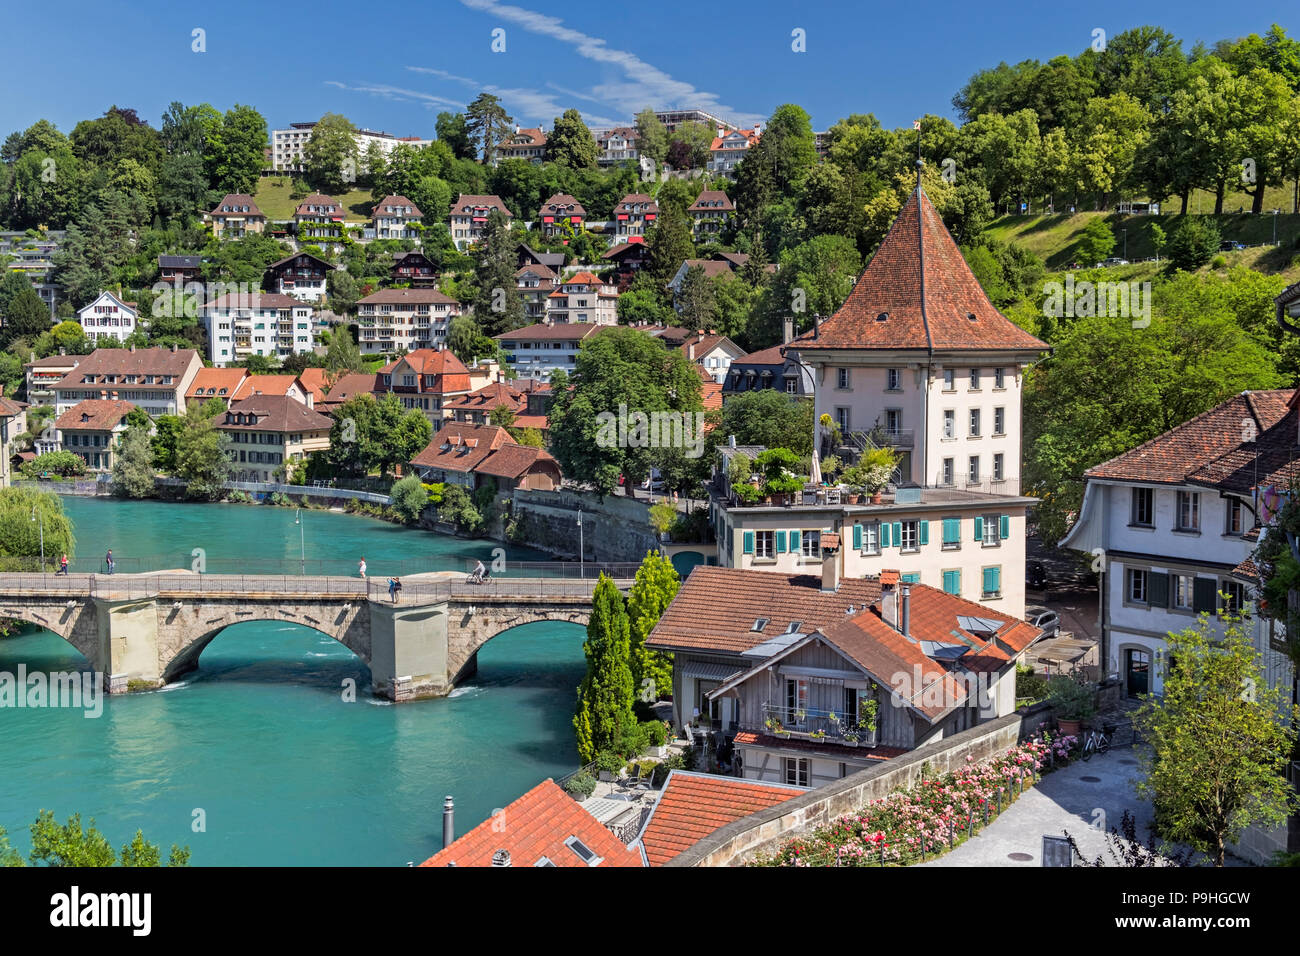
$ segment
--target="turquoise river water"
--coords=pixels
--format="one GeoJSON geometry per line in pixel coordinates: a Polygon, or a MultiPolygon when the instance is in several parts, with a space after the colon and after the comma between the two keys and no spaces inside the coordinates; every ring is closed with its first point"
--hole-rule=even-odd
{"type": "MultiPolygon", "coordinates": [[[[576,686],[583,677],[582,627],[561,622],[524,625],[496,637],[480,651],[478,675],[448,698],[394,705],[369,696],[369,670],[343,646],[307,627],[276,622],[248,622],[224,630],[203,652],[198,670],[161,691],[107,699],[97,720],[70,709],[0,709],[0,821],[16,849],[29,850],[28,826],[42,809],[91,818],[117,848],[139,829],[165,849],[173,843],[191,846],[193,865],[404,865],[440,850],[443,796],[455,797],[458,835],[542,780],[571,771],[578,761],[570,722],[576,686]],[[343,701],[344,679],[356,679],[357,701],[343,701]]],[[[110,546],[122,572],[150,566],[189,567],[193,548],[203,548],[208,571],[296,569],[304,551],[308,572],[353,573],[364,555],[370,576],[464,567],[466,559],[487,559],[490,546],[336,513],[304,511],[300,527],[291,508],[109,501],[64,497],[77,540],[74,570],[94,570],[110,546]],[[159,554],[176,560],[156,564],[159,554]]],[[[51,632],[28,630],[0,640],[0,672],[85,670],[86,659],[51,632]]],[[[509,548],[510,558],[541,559],[538,553],[509,548]]]]}

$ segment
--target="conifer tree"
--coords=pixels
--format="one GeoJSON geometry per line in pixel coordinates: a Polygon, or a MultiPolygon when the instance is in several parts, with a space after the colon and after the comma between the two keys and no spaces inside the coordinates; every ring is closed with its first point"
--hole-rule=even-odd
{"type": "Polygon", "coordinates": [[[633,711],[634,689],[630,664],[630,634],[629,621],[623,598],[612,579],[602,574],[595,589],[584,649],[588,670],[578,690],[577,709],[573,723],[580,757],[588,763],[603,751],[613,751],[636,730],[636,721],[633,711]]]}

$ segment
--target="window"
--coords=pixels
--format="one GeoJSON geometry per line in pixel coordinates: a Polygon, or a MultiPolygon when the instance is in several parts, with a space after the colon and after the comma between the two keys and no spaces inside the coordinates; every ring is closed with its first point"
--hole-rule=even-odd
{"type": "Polygon", "coordinates": [[[1000,576],[1000,566],[982,568],[982,599],[992,599],[1001,597],[1000,576]]]}
{"type": "Polygon", "coordinates": [[[1000,436],[1005,434],[1005,407],[996,407],[994,411],[993,434],[1000,436]]]}
{"type": "Polygon", "coordinates": [[[1226,533],[1233,534],[1244,534],[1246,530],[1246,511],[1243,501],[1237,498],[1228,498],[1227,503],[1227,512],[1226,533]]]}
{"type": "Polygon", "coordinates": [[[943,390],[948,391],[955,390],[955,374],[953,369],[946,367],[943,371],[943,390]]]}
{"type": "Polygon", "coordinates": [[[999,533],[999,516],[995,515],[985,515],[982,519],[982,535],[981,544],[985,547],[994,547],[999,546],[1000,542],[999,533]]]}
{"type": "Polygon", "coordinates": [[[803,531],[801,537],[801,554],[805,557],[820,557],[820,531],[803,531]]]}
{"type": "Polygon", "coordinates": [[[807,787],[809,783],[809,761],[805,758],[784,758],[784,765],[785,783],[789,786],[807,787]]]}
{"type": "Polygon", "coordinates": [[[943,411],[943,438],[950,439],[955,437],[955,410],[948,409],[943,411]]]}
{"type": "Polygon", "coordinates": [[[1005,386],[1005,370],[1002,368],[998,368],[994,370],[994,389],[1003,389],[1005,386]]]}
{"type": "Polygon", "coordinates": [[[1240,614],[1246,610],[1247,595],[1245,585],[1240,582],[1229,579],[1225,579],[1219,582],[1219,591],[1223,592],[1219,598],[1219,611],[1220,615],[1229,613],[1240,614]]]}
{"type": "Polygon", "coordinates": [[[785,385],[785,390],[787,394],[797,394],[797,379],[791,378],[786,380],[785,385]]]}
{"type": "Polygon", "coordinates": [[[942,548],[945,550],[953,550],[960,549],[960,519],[956,517],[943,518],[942,527],[942,548]]]}
{"type": "Polygon", "coordinates": [[[767,531],[757,531],[755,534],[755,559],[769,559],[774,557],[773,542],[774,544],[774,532],[769,530],[767,531]]]}
{"type": "Polygon", "coordinates": [[[993,480],[1003,480],[1005,476],[1004,473],[1004,453],[995,453],[993,457],[993,480]]]}
{"type": "Polygon", "coordinates": [[[1153,527],[1153,488],[1133,488],[1132,493],[1131,524],[1146,527],[1153,527]]]}
{"type": "Polygon", "coordinates": [[[1177,496],[1177,525],[1176,530],[1183,531],[1199,531],[1199,493],[1178,491],[1177,496]]]}
{"type": "Polygon", "coordinates": [[[960,596],[961,590],[960,582],[961,576],[960,570],[947,570],[943,572],[943,588],[944,592],[952,595],[960,596]]]}
{"type": "Polygon", "coordinates": [[[847,389],[850,387],[849,382],[849,370],[846,368],[839,368],[837,371],[837,387],[840,389],[847,389]]]}
{"type": "Polygon", "coordinates": [[[969,460],[968,476],[970,484],[978,484],[980,480],[980,460],[978,456],[972,456],[969,460]]]}
{"type": "Polygon", "coordinates": [[[861,525],[862,531],[862,552],[868,554],[880,554],[880,523],[876,521],[872,521],[861,525]]]}
{"type": "Polygon", "coordinates": [[[981,419],[981,413],[980,409],[971,409],[969,413],[969,436],[973,438],[980,436],[981,419]]]}
{"type": "Polygon", "coordinates": [[[806,714],[809,701],[809,689],[810,685],[808,679],[785,679],[785,685],[786,723],[793,725],[801,725],[805,719],[797,716],[802,713],[806,714]]]}
{"type": "Polygon", "coordinates": [[[903,551],[914,551],[919,550],[920,542],[919,527],[921,523],[916,520],[906,520],[901,522],[901,535],[899,543],[903,551]]]}
{"type": "Polygon", "coordinates": [[[1146,569],[1129,568],[1126,572],[1126,600],[1131,603],[1146,604],[1149,598],[1149,573],[1146,569]]]}
{"type": "Polygon", "coordinates": [[[886,370],[887,374],[887,382],[886,389],[890,391],[896,391],[901,390],[901,370],[896,368],[890,368],[886,370]]]}
{"type": "Polygon", "coordinates": [[[837,407],[835,410],[837,424],[843,434],[849,432],[849,409],[846,407],[837,407]]]}
{"type": "Polygon", "coordinates": [[[888,433],[895,436],[901,432],[902,428],[902,409],[885,409],[885,426],[888,433]]]}
{"type": "Polygon", "coordinates": [[[970,373],[969,386],[971,390],[978,390],[980,387],[980,369],[976,368],[971,368],[970,373]]]}
{"type": "Polygon", "coordinates": [[[1171,607],[1180,610],[1192,610],[1194,603],[1194,576],[1186,574],[1172,574],[1170,583],[1171,597],[1171,607]]]}
{"type": "Polygon", "coordinates": [[[952,485],[954,478],[954,459],[950,457],[943,459],[942,474],[942,485],[952,485]]]}

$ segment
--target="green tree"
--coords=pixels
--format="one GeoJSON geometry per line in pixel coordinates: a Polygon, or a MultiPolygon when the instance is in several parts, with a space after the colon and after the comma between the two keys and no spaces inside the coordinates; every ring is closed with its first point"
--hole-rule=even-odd
{"type": "Polygon", "coordinates": [[[652,108],[648,107],[636,114],[635,122],[639,155],[649,157],[658,165],[665,161],[668,147],[668,132],[652,108]]]}
{"type": "Polygon", "coordinates": [[[112,486],[115,494],[131,498],[144,498],[153,495],[155,487],[155,479],[151,441],[147,429],[133,426],[124,431],[117,448],[112,469],[112,486]]]}
{"type": "Polygon", "coordinates": [[[665,161],[675,170],[704,169],[712,159],[711,146],[717,130],[704,124],[692,121],[677,124],[673,132],[669,135],[665,161]]]}
{"type": "Polygon", "coordinates": [[[768,121],[758,142],[747,151],[736,173],[736,202],[739,209],[757,210],[778,196],[792,196],[798,185],[816,163],[815,139],[807,112],[795,104],[784,104],[776,109],[768,121]]]}
{"type": "Polygon", "coordinates": [[[652,702],[667,689],[672,690],[673,662],[672,655],[647,648],[644,642],[680,588],[680,578],[670,560],[656,550],[647,553],[636,573],[635,580],[628,597],[627,610],[629,621],[631,670],[633,685],[643,701],[652,702]]]}
{"type": "Polygon", "coordinates": [[[71,521],[64,512],[60,498],[53,493],[23,488],[0,488],[0,566],[11,565],[16,570],[35,564],[41,553],[42,533],[47,564],[52,564],[63,552],[73,557],[75,550],[75,540],[71,521]],[[37,520],[31,520],[34,513],[37,520]]]}
{"type": "Polygon", "coordinates": [[[185,496],[192,499],[215,500],[220,496],[230,473],[230,461],[224,447],[224,438],[207,406],[191,405],[182,420],[182,425],[176,439],[174,475],[185,482],[185,496]]]}
{"type": "Polygon", "coordinates": [[[210,117],[203,122],[208,135],[205,140],[203,157],[209,182],[217,193],[254,193],[265,162],[265,151],[269,143],[266,120],[254,107],[236,104],[222,116],[219,126],[210,117]]]}
{"type": "Polygon", "coordinates": [[[408,474],[393,485],[390,491],[391,506],[401,519],[409,524],[417,524],[429,502],[429,496],[417,474],[408,474]]]}
{"type": "Polygon", "coordinates": [[[463,362],[468,365],[472,364],[483,358],[497,355],[499,350],[495,340],[483,334],[477,322],[471,316],[457,316],[452,319],[449,325],[447,341],[448,348],[463,362]]]}
{"type": "Polygon", "coordinates": [[[476,156],[476,148],[469,135],[467,128],[467,119],[465,113],[439,112],[435,125],[437,139],[448,146],[455,158],[473,160],[476,156]]]}
{"type": "MultiPolygon", "coordinates": [[[[42,810],[31,827],[32,849],[29,858],[30,864],[57,867],[156,867],[161,865],[160,848],[145,839],[139,829],[130,843],[124,845],[116,858],[109,840],[95,827],[93,818],[87,827],[83,827],[79,814],[73,814],[65,824],[59,824],[51,811],[42,810]]],[[[7,866],[22,866],[22,860],[8,846],[4,831],[0,827],[0,863],[7,866]]],[[[188,866],[191,850],[173,844],[167,865],[171,867],[188,866]]]]}
{"type": "Polygon", "coordinates": [[[508,115],[497,96],[483,91],[466,109],[465,133],[477,151],[481,149],[481,161],[485,164],[490,164],[500,143],[511,134],[513,118],[508,115]]]}
{"type": "Polygon", "coordinates": [[[1196,627],[1168,635],[1163,697],[1148,696],[1135,719],[1150,748],[1139,751],[1138,793],[1154,802],[1157,827],[1162,835],[1210,855],[1216,866],[1223,866],[1227,845],[1236,842],[1248,826],[1278,827],[1300,805],[1282,773],[1295,743],[1300,710],[1288,701],[1280,686],[1269,686],[1251,638],[1237,614],[1224,614],[1222,635],[1204,614],[1196,627]]]}
{"type": "Polygon", "coordinates": [[[359,150],[354,136],[356,129],[350,120],[339,114],[327,113],[319,120],[303,150],[303,156],[307,180],[312,187],[325,193],[336,193],[346,191],[354,183],[360,164],[359,150]]]}
{"type": "Polygon", "coordinates": [[[463,533],[474,536],[483,533],[485,522],[483,516],[476,506],[470,493],[464,488],[458,485],[447,485],[443,492],[442,502],[438,509],[439,520],[455,525],[457,529],[463,533]]]}
{"type": "Polygon", "coordinates": [[[327,274],[327,291],[330,309],[335,312],[344,315],[352,313],[360,296],[356,280],[346,270],[334,269],[327,274]]]}
{"type": "Polygon", "coordinates": [[[170,475],[176,475],[176,454],[180,435],[184,427],[184,417],[175,415],[161,415],[154,421],[154,434],[152,438],[152,463],[157,470],[170,475]]]}
{"type": "Polygon", "coordinates": [[[349,372],[361,370],[364,363],[358,346],[352,338],[351,333],[344,325],[336,328],[327,348],[325,358],[325,368],[332,373],[340,375],[349,372]]]}
{"type": "Polygon", "coordinates": [[[1167,236],[1165,231],[1159,224],[1152,224],[1149,233],[1149,238],[1156,255],[1156,262],[1158,263],[1162,251],[1165,247],[1167,242],[1167,236]]]}
{"type": "Polygon", "coordinates": [[[602,573],[594,591],[584,650],[587,663],[586,673],[579,688],[574,724],[579,754],[584,763],[593,760],[599,752],[616,752],[637,726],[633,711],[634,687],[630,662],[630,631],[628,614],[622,597],[612,579],[602,573]]]}
{"type": "Polygon", "coordinates": [[[491,336],[521,328],[527,324],[522,300],[515,280],[516,262],[516,241],[512,238],[504,216],[496,208],[489,212],[487,227],[476,254],[475,280],[477,291],[473,304],[474,320],[487,336],[491,336]]]}
{"type": "Polygon", "coordinates": [[[662,284],[666,284],[676,273],[684,260],[694,257],[695,250],[686,216],[673,205],[661,212],[646,241],[648,260],[645,270],[648,276],[662,284]]]}
{"type": "Polygon", "coordinates": [[[577,109],[570,108],[554,120],[553,128],[548,137],[545,151],[547,161],[575,170],[595,168],[598,149],[594,138],[577,109]]]}
{"type": "Polygon", "coordinates": [[[497,405],[490,410],[488,420],[490,425],[509,429],[514,423],[516,416],[514,410],[509,406],[503,403],[497,405]]]}
{"type": "Polygon", "coordinates": [[[1117,242],[1112,229],[1102,216],[1091,219],[1083,230],[1075,248],[1077,257],[1084,265],[1089,267],[1109,257],[1117,242]]]}
{"type": "Polygon", "coordinates": [[[814,428],[814,409],[811,401],[790,396],[776,389],[761,389],[732,395],[723,406],[720,427],[713,431],[720,441],[734,435],[739,445],[759,445],[770,448],[787,448],[802,457],[810,455],[813,447],[814,428]]]}
{"type": "Polygon", "coordinates": [[[1218,250],[1221,242],[1220,231],[1212,218],[1200,216],[1184,216],[1174,229],[1168,241],[1168,263],[1171,270],[1193,271],[1208,263],[1218,250]]]}
{"type": "Polygon", "coordinates": [[[673,323],[674,315],[672,309],[661,301],[662,296],[652,289],[646,288],[633,288],[620,295],[617,302],[617,313],[620,324],[652,324],[669,325],[673,323]]]}
{"type": "Polygon", "coordinates": [[[4,324],[0,331],[5,346],[17,338],[35,338],[51,329],[50,309],[40,298],[29,284],[9,300],[4,316],[4,324]]]}
{"type": "Polygon", "coordinates": [[[676,298],[679,314],[685,327],[693,329],[713,328],[717,303],[716,288],[702,266],[696,265],[688,268],[683,278],[676,298]]]}

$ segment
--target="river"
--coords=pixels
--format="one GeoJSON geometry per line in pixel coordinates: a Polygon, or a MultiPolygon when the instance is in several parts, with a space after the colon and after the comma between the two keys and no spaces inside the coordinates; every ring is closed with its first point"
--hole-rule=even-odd
{"type": "MultiPolygon", "coordinates": [[[[394,705],[369,696],[369,671],[348,649],[310,628],[278,622],[247,622],[224,630],[203,652],[198,669],[162,691],[107,699],[99,719],[86,718],[80,710],[0,708],[0,823],[23,854],[30,848],[28,825],[46,808],[62,821],[73,812],[92,818],[117,849],[138,829],[165,850],[173,843],[191,846],[193,865],[403,865],[440,850],[443,797],[453,795],[460,835],[543,779],[568,773],[578,762],[570,723],[575,691],[583,673],[583,628],[562,622],[525,625],[504,633],[481,649],[477,675],[447,698],[394,705]],[[356,679],[357,701],[343,700],[344,679],[356,679]]],[[[95,570],[105,549],[112,546],[120,572],[141,566],[189,567],[193,549],[202,548],[208,571],[295,569],[305,551],[308,572],[353,573],[362,555],[372,576],[423,569],[462,568],[468,558],[488,559],[493,543],[466,541],[343,514],[308,510],[298,526],[292,508],[114,501],[64,497],[77,541],[76,569],[95,570]]],[[[30,629],[0,641],[0,672],[86,669],[85,659],[48,631],[30,629]]],[[[542,559],[538,552],[508,547],[510,559],[542,559]]]]}

